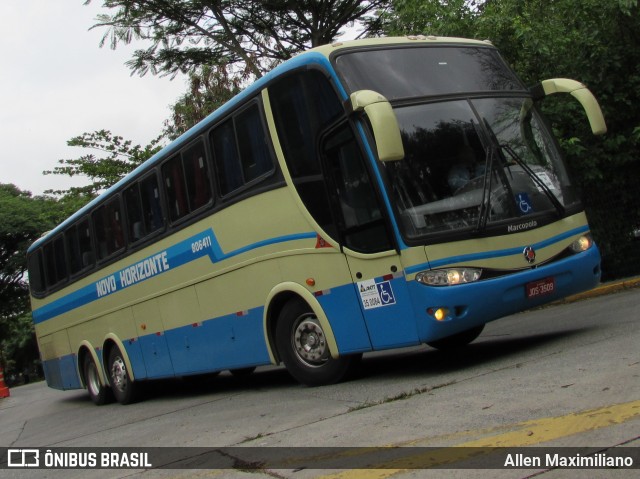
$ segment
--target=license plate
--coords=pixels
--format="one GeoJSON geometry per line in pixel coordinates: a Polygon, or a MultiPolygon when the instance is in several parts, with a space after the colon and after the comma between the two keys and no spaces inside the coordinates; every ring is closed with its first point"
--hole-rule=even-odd
{"type": "Polygon", "coordinates": [[[551,277],[543,279],[525,284],[526,293],[526,297],[529,299],[554,293],[555,289],[555,278],[551,277]]]}

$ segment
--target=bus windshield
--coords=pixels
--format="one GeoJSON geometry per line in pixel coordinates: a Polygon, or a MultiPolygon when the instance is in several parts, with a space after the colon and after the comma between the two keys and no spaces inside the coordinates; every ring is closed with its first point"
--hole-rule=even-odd
{"type": "Polygon", "coordinates": [[[571,184],[559,152],[531,99],[494,50],[481,48],[456,49],[441,47],[399,50],[365,52],[344,55],[338,58],[341,73],[351,88],[376,90],[391,100],[400,127],[405,153],[405,159],[382,164],[405,238],[415,240],[427,236],[473,231],[480,232],[493,225],[520,222],[546,215],[556,218],[578,202],[578,197],[571,184]],[[388,81],[351,67],[350,58],[353,54],[359,67],[366,65],[362,57],[370,54],[387,59],[387,68],[377,68],[388,81]],[[427,66],[437,73],[428,76],[429,82],[415,82],[415,76],[404,83],[401,78],[427,66]],[[447,77],[439,68],[451,70],[458,76],[447,77]],[[416,55],[424,53],[425,61],[421,62],[416,55]],[[404,84],[414,86],[413,92],[406,88],[404,84]],[[392,79],[389,72],[397,66],[392,79]],[[359,71],[354,77],[350,76],[354,70],[359,71]]]}

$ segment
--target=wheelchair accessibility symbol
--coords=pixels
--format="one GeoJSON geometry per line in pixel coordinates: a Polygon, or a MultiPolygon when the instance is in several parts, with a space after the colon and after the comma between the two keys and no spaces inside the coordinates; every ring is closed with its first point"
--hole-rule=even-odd
{"type": "Polygon", "coordinates": [[[380,283],[377,283],[372,279],[367,281],[359,282],[357,285],[362,303],[365,310],[396,304],[396,300],[390,281],[384,281],[380,283]]]}
{"type": "Polygon", "coordinates": [[[391,285],[389,281],[387,281],[380,283],[376,284],[379,294],[382,305],[386,306],[387,305],[395,304],[396,302],[391,285]]]}
{"type": "Polygon", "coordinates": [[[533,210],[530,199],[527,193],[520,193],[516,195],[516,202],[520,210],[524,214],[530,214],[533,210]]]}

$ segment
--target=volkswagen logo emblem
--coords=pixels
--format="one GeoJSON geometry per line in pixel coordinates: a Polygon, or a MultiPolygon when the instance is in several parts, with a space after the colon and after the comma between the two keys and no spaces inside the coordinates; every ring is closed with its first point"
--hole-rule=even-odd
{"type": "Polygon", "coordinates": [[[523,254],[526,260],[530,264],[534,262],[536,258],[536,254],[534,249],[530,246],[524,247],[523,254]]]}

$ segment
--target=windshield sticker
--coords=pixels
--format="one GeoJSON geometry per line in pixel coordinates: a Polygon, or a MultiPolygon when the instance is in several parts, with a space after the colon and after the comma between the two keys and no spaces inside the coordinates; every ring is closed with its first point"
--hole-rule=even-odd
{"type": "Polygon", "coordinates": [[[528,214],[533,212],[533,207],[530,200],[529,195],[525,192],[516,194],[516,203],[520,211],[524,214],[528,214]]]}
{"type": "MultiPolygon", "coordinates": [[[[553,191],[557,189],[554,183],[549,175],[546,171],[536,171],[535,173],[538,178],[549,190],[553,191]]],[[[544,193],[544,191],[540,186],[536,184],[537,189],[542,193],[544,193]]]]}
{"type": "Polygon", "coordinates": [[[384,281],[377,284],[374,279],[356,283],[357,285],[363,307],[366,310],[396,304],[396,301],[390,281],[384,281]]]}

